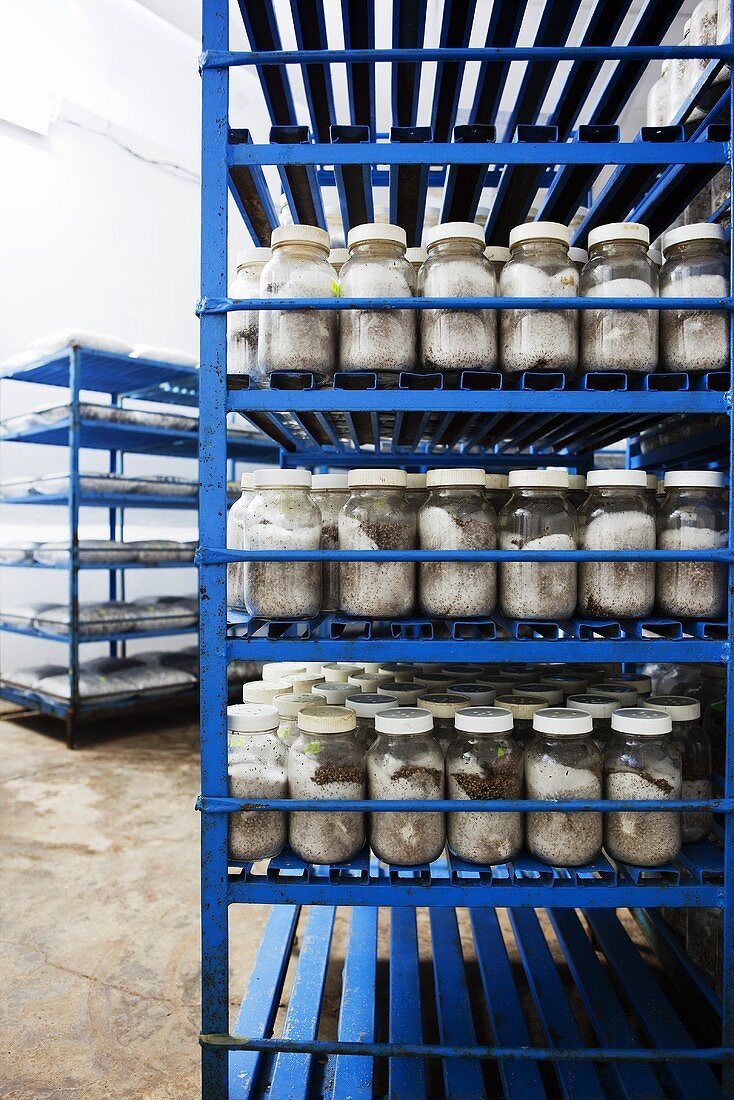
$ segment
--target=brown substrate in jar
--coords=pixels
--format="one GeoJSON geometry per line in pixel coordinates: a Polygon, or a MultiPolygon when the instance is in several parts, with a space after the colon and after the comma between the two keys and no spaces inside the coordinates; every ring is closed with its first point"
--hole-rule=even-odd
{"type": "Polygon", "coordinates": [[[451,778],[470,799],[479,800],[515,799],[521,797],[522,783],[517,773],[517,763],[507,756],[507,763],[498,762],[491,766],[483,765],[486,774],[480,775],[475,772],[466,772],[456,771],[451,773],[451,778]]]}
{"type": "Polygon", "coordinates": [[[347,765],[341,766],[333,764],[325,764],[318,767],[311,778],[311,781],[320,786],[324,786],[336,783],[353,783],[357,784],[363,782],[363,771],[358,767],[347,765]]]}

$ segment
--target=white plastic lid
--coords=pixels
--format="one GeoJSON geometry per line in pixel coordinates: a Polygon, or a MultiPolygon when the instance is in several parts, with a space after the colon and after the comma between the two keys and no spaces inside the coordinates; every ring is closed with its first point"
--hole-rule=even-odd
{"type": "Polygon", "coordinates": [[[256,733],[276,729],[279,724],[279,714],[276,707],[268,704],[252,702],[247,702],[240,704],[235,704],[227,707],[227,730],[234,733],[256,733]]]}
{"type": "Polygon", "coordinates": [[[240,486],[242,490],[251,491],[253,488],[253,481],[254,475],[252,470],[241,473],[240,486]]]}
{"type": "Polygon", "coordinates": [[[311,489],[316,492],[321,491],[337,490],[346,491],[348,487],[348,478],[346,473],[329,473],[325,474],[316,474],[312,475],[311,484],[311,489]]]}
{"type": "Polygon", "coordinates": [[[625,685],[610,685],[606,683],[590,684],[587,692],[615,699],[621,706],[630,707],[635,707],[638,698],[636,690],[630,686],[628,689],[625,685]]]}
{"type": "Polygon", "coordinates": [[[590,733],[594,727],[591,714],[569,708],[559,707],[540,709],[533,716],[533,729],[537,732],[557,736],[569,736],[590,733]]]}
{"type": "Polygon", "coordinates": [[[264,680],[248,682],[243,685],[242,693],[244,702],[256,704],[271,704],[276,695],[285,694],[292,691],[292,684],[282,680],[264,680]]]}
{"type": "Polygon", "coordinates": [[[238,251],[236,255],[236,265],[237,269],[255,263],[265,264],[271,257],[271,249],[267,247],[254,247],[238,251]]]}
{"type": "Polygon", "coordinates": [[[306,668],[302,663],[294,662],[265,662],[262,668],[262,680],[278,680],[282,679],[284,675],[296,672],[302,671],[306,668]]]}
{"type": "Polygon", "coordinates": [[[726,239],[726,231],[720,224],[708,222],[699,222],[678,227],[665,234],[662,241],[662,249],[664,256],[671,247],[684,243],[701,240],[715,240],[723,243],[726,239]]]}
{"type": "Polygon", "coordinates": [[[416,673],[415,680],[422,685],[429,691],[436,691],[442,688],[447,688],[457,682],[457,678],[455,675],[441,672],[427,672],[423,673],[416,673]]]}
{"type": "Polygon", "coordinates": [[[559,689],[543,683],[534,683],[532,684],[521,684],[514,687],[512,693],[530,698],[537,698],[546,702],[548,706],[561,705],[563,698],[563,692],[559,689]]]}
{"type": "Polygon", "coordinates": [[[467,705],[470,701],[467,697],[456,694],[452,694],[448,693],[423,693],[418,699],[418,706],[427,710],[436,718],[452,718],[458,710],[467,705]]]}
{"type": "Polygon", "coordinates": [[[273,467],[255,470],[253,476],[253,485],[254,489],[288,487],[309,489],[311,484],[311,472],[305,469],[281,469],[273,467]]]}
{"type": "Polygon", "coordinates": [[[496,691],[491,685],[480,682],[468,682],[451,685],[447,690],[447,694],[455,694],[466,697],[470,702],[472,706],[487,706],[491,707],[495,701],[496,691]]]}
{"type": "Polygon", "coordinates": [[[650,241],[650,236],[648,227],[640,223],[630,222],[616,222],[599,226],[591,230],[588,235],[588,246],[590,251],[597,245],[619,240],[636,242],[649,247],[650,241]]]}
{"type": "Polygon", "coordinates": [[[442,666],[440,671],[453,676],[455,680],[462,679],[469,680],[482,679],[485,668],[481,665],[468,663],[464,664],[450,663],[442,666]]]}
{"type": "Polygon", "coordinates": [[[576,695],[569,696],[566,702],[567,708],[587,712],[594,718],[610,718],[614,711],[618,709],[618,700],[609,697],[591,693],[584,693],[576,695]]]}
{"type": "MultiPolygon", "coordinates": [[[[540,682],[565,692],[567,694],[584,693],[588,682],[583,678],[571,675],[559,674],[558,675],[545,677],[540,682]]],[[[517,689],[522,691],[522,688],[517,689]]]]}
{"type": "Polygon", "coordinates": [[[508,694],[496,695],[495,704],[504,708],[509,709],[517,721],[527,721],[532,719],[539,709],[546,709],[546,701],[540,699],[524,696],[517,696],[508,694]]]}
{"type": "Polygon", "coordinates": [[[597,487],[632,487],[647,488],[647,476],[643,470],[624,470],[620,469],[614,470],[590,470],[585,481],[588,488],[597,487]]]}
{"type": "Polygon", "coordinates": [[[372,662],[360,662],[363,668],[364,672],[369,673],[378,673],[381,668],[381,662],[374,661],[372,662]]]}
{"type": "Polygon", "coordinates": [[[346,697],[354,691],[353,686],[345,683],[325,683],[315,685],[312,690],[312,695],[324,698],[327,704],[332,705],[343,705],[346,697]]]}
{"type": "Polygon", "coordinates": [[[411,662],[386,662],[379,665],[379,673],[389,673],[392,679],[400,682],[405,681],[411,681],[414,677],[415,668],[411,662]]]}
{"type": "Polygon", "coordinates": [[[425,261],[427,257],[427,252],[425,248],[419,247],[406,248],[406,259],[415,267],[420,267],[425,261]]]}
{"type": "Polygon", "coordinates": [[[305,670],[301,672],[291,673],[284,676],[283,679],[286,683],[290,684],[294,693],[311,692],[314,687],[324,682],[324,677],[320,674],[312,674],[305,670]]]}
{"type": "Polygon", "coordinates": [[[585,264],[588,260],[588,253],[586,250],[579,247],[572,246],[568,250],[569,259],[576,264],[585,264]]]}
{"type": "Polygon", "coordinates": [[[406,488],[407,484],[407,477],[405,471],[397,469],[353,469],[348,472],[348,487],[367,487],[378,486],[406,488]]]}
{"type": "Polygon", "coordinates": [[[400,226],[388,223],[364,223],[349,230],[347,240],[347,245],[349,250],[361,244],[373,241],[386,241],[401,246],[404,250],[407,246],[407,236],[405,230],[400,226]]]}
{"type": "Polygon", "coordinates": [[[485,473],[485,488],[488,490],[496,490],[507,491],[508,487],[508,475],[496,473],[485,473]]]}
{"type": "Polygon", "coordinates": [[[428,251],[442,242],[452,240],[463,240],[474,241],[484,246],[485,241],[484,232],[482,227],[473,222],[456,221],[439,224],[427,232],[425,236],[425,244],[428,251]]]}
{"type": "Polygon", "coordinates": [[[479,468],[465,468],[461,469],[434,469],[427,472],[425,485],[429,488],[434,487],[457,486],[477,486],[481,488],[485,488],[485,472],[479,468]]]}
{"type": "Polygon", "coordinates": [[[659,736],[672,732],[672,719],[667,713],[650,709],[636,707],[619,709],[614,712],[611,718],[611,728],[617,732],[644,736],[659,736]]]}
{"type": "Polygon", "coordinates": [[[375,733],[400,734],[411,734],[428,733],[433,730],[433,715],[427,710],[414,707],[392,707],[375,715],[375,733]]]}
{"type": "Polygon", "coordinates": [[[626,686],[634,688],[638,695],[650,695],[652,691],[652,680],[650,676],[640,673],[621,673],[608,677],[607,682],[611,687],[626,686]]]}
{"type": "Polygon", "coordinates": [[[568,227],[558,222],[546,221],[536,221],[522,224],[513,228],[509,235],[509,245],[511,250],[516,246],[527,241],[540,240],[553,240],[561,242],[568,248],[570,241],[570,231],[568,227]]]}
{"type": "Polygon", "coordinates": [[[347,679],[347,682],[364,690],[362,685],[367,684],[376,686],[381,683],[390,681],[392,678],[391,674],[386,672],[369,672],[360,670],[351,672],[347,679]]]}
{"type": "Polygon", "coordinates": [[[426,486],[427,473],[418,472],[406,473],[406,486],[408,490],[424,490],[426,486]]]}
{"type": "Polygon", "coordinates": [[[497,246],[492,245],[485,247],[484,252],[485,256],[490,262],[497,263],[507,263],[511,257],[510,249],[502,246],[497,246]]]}
{"type": "Polygon", "coordinates": [[[299,730],[309,733],[333,734],[347,732],[356,728],[356,715],[353,709],[342,706],[311,704],[300,710],[297,716],[297,722],[299,730]]]}
{"type": "Polygon", "coordinates": [[[328,232],[318,227],[304,224],[286,224],[274,229],[271,236],[271,249],[287,244],[304,243],[318,246],[327,256],[330,250],[330,240],[328,232]]]}
{"type": "Polygon", "coordinates": [[[460,732],[494,734],[513,730],[514,723],[512,712],[508,709],[502,707],[486,706],[472,706],[462,708],[456,711],[454,722],[456,729],[460,732]]]}
{"type": "Polygon", "coordinates": [[[329,264],[338,271],[342,267],[349,257],[349,252],[347,248],[333,248],[329,254],[329,264]]]}
{"type": "Polygon", "coordinates": [[[338,663],[327,663],[322,666],[322,674],[327,683],[347,683],[350,673],[357,671],[361,671],[361,668],[348,664],[343,664],[338,663]]]}
{"type": "Polygon", "coordinates": [[[517,487],[544,487],[562,489],[569,489],[569,476],[567,471],[559,469],[549,469],[547,470],[515,470],[510,472],[508,476],[508,485],[510,489],[517,487]]]}
{"type": "Polygon", "coordinates": [[[643,707],[647,709],[662,711],[668,714],[673,721],[687,722],[700,720],[701,714],[701,706],[699,701],[685,696],[652,696],[643,702],[643,707]]]}
{"type": "Polygon", "coordinates": [[[387,696],[371,693],[361,693],[357,692],[348,696],[345,705],[354,710],[358,718],[370,718],[385,710],[392,709],[399,706],[399,700],[394,696],[387,696]]]}
{"type": "Polygon", "coordinates": [[[706,470],[700,471],[688,470],[668,471],[664,477],[664,489],[689,487],[696,488],[724,488],[726,483],[724,475],[716,471],[706,470]]]}
{"type": "Polygon", "coordinates": [[[421,694],[425,689],[422,684],[408,682],[386,681],[377,685],[377,694],[384,696],[388,695],[396,697],[401,705],[415,705],[421,694]]]}
{"type": "Polygon", "coordinates": [[[313,695],[309,692],[300,692],[291,694],[284,694],[276,696],[273,701],[274,706],[277,707],[280,716],[286,718],[292,718],[296,717],[300,710],[309,705],[313,705],[313,695]]]}

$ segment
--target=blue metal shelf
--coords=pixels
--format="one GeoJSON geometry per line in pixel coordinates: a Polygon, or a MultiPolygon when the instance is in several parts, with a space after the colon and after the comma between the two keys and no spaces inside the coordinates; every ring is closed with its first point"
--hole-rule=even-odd
{"type": "MultiPolygon", "coordinates": [[[[118,562],[112,559],[100,562],[79,561],[78,566],[79,570],[97,570],[105,571],[116,570],[194,568],[195,564],[192,557],[192,561],[176,561],[118,562]]],[[[24,568],[63,571],[68,570],[68,563],[64,562],[54,563],[46,563],[35,561],[22,561],[20,562],[0,562],[0,568],[24,568]]]]}
{"type": "MultiPolygon", "coordinates": [[[[198,506],[197,496],[183,497],[160,496],[153,494],[115,494],[103,495],[87,493],[80,489],[78,500],[79,507],[91,507],[108,509],[130,509],[143,508],[197,510],[198,506]]],[[[0,505],[68,506],[69,494],[42,494],[38,493],[19,497],[0,497],[0,505]]]]}
{"type": "Polygon", "coordinates": [[[5,622],[0,622],[0,631],[48,640],[69,643],[72,636],[76,633],[76,643],[105,642],[175,636],[197,632],[197,625],[169,629],[127,630],[86,633],[77,622],[76,629],[65,632],[56,632],[40,629],[31,626],[25,627],[5,622]]]}
{"type": "MultiPolygon", "coordinates": [[[[183,707],[194,707],[198,702],[198,688],[180,691],[148,691],[106,701],[102,698],[80,698],[74,708],[76,720],[89,720],[93,718],[116,717],[135,712],[183,707]]],[[[0,683],[0,699],[51,717],[65,720],[72,709],[71,700],[52,697],[29,689],[24,689],[5,683],[0,683]]]]}

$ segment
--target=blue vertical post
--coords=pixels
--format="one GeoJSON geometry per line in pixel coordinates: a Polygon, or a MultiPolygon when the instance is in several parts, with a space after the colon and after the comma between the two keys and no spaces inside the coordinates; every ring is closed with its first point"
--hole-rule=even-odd
{"type": "Polygon", "coordinates": [[[80,424],[79,393],[80,389],[80,363],[81,351],[77,346],[70,350],[69,373],[70,409],[69,434],[69,487],[68,510],[69,546],[68,568],[69,630],[69,668],[70,684],[69,705],[66,718],[66,740],[69,748],[75,747],[75,740],[79,702],[79,582],[78,574],[79,564],[79,472],[80,424]]]}
{"type": "MultiPolygon", "coordinates": [[[[110,541],[115,542],[118,536],[118,509],[114,506],[108,509],[108,534],[110,541]]],[[[118,595],[118,570],[110,569],[108,576],[108,599],[112,601],[116,600],[118,595]]],[[[108,469],[110,473],[119,473],[119,452],[115,450],[110,450],[109,454],[108,469]]],[[[109,656],[118,656],[118,644],[115,639],[109,642],[109,656]]],[[[110,404],[114,406],[119,404],[118,396],[113,393],[110,397],[110,404]]]]}
{"type": "MultiPolygon", "coordinates": [[[[724,899],[723,922],[722,1015],[722,1044],[727,1047],[734,1046],[734,814],[725,814],[724,837],[724,899]]],[[[731,662],[731,648],[734,641],[734,566],[730,563],[727,568],[728,590],[728,633],[729,651],[727,655],[726,708],[725,797],[734,795],[734,738],[731,732],[734,721],[734,675],[731,662]]],[[[734,502],[732,498],[732,472],[734,468],[734,421],[732,417],[731,396],[734,391],[732,384],[734,377],[734,326],[729,313],[730,373],[729,406],[729,547],[734,546],[734,502]]],[[[730,175],[730,190],[734,179],[734,85],[730,66],[730,141],[728,153],[728,167],[730,175]]],[[[725,1061],[722,1072],[723,1095],[731,1100],[734,1095],[734,1064],[725,1061]]],[[[730,252],[730,295],[734,276],[734,257],[730,252]]],[[[731,16],[728,41],[734,41],[734,15],[731,16]]]]}
{"type": "MultiPolygon", "coordinates": [[[[226,547],[226,317],[209,315],[201,318],[199,455],[200,463],[200,539],[202,546],[226,547]]],[[[204,565],[200,571],[200,668],[201,790],[204,795],[222,796],[228,794],[226,727],[227,684],[225,646],[226,624],[226,565],[204,565]]],[[[226,297],[227,288],[227,163],[229,71],[225,69],[203,69],[202,77],[201,296],[226,297]]],[[[225,1033],[229,1030],[228,1005],[227,815],[201,813],[202,976],[202,1032],[225,1033]]],[[[202,1049],[202,1094],[205,1100],[227,1100],[228,1051],[202,1049]]],[[[228,0],[204,0],[202,30],[203,50],[228,50],[228,0]]]]}

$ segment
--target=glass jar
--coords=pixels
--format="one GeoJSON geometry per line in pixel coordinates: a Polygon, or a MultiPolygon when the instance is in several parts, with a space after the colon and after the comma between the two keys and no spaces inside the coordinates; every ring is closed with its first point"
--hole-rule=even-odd
{"type": "Polygon", "coordinates": [[[398,700],[394,695],[384,695],[369,693],[356,692],[346,697],[345,704],[348,708],[354,710],[357,717],[357,725],[355,733],[355,737],[358,743],[366,752],[376,740],[375,723],[376,714],[401,706],[398,700]]]}
{"type": "MultiPolygon", "coordinates": [[[[514,494],[499,516],[499,547],[503,550],[556,551],[577,549],[577,525],[576,514],[567,497],[568,476],[566,472],[522,470],[509,473],[509,485],[514,494]]],[[[574,561],[525,562],[521,560],[499,563],[499,603],[502,614],[513,619],[568,619],[574,614],[576,606],[577,569],[574,561]]]]}
{"type": "MultiPolygon", "coordinates": [[[[671,740],[676,744],[681,756],[682,775],[681,796],[684,800],[713,798],[711,744],[702,724],[700,703],[694,699],[683,696],[651,696],[643,703],[645,708],[666,713],[672,720],[671,740]]],[[[705,839],[710,833],[713,826],[713,813],[709,811],[693,811],[681,814],[681,838],[683,843],[694,843],[705,839]]]]}
{"type": "MultiPolygon", "coordinates": [[[[254,471],[253,482],[255,495],[247,508],[244,534],[246,549],[264,551],[301,550],[319,550],[321,542],[321,515],[309,492],[311,476],[309,471],[301,469],[288,470],[274,468],[254,471]]],[[[245,577],[245,606],[251,615],[268,619],[302,619],[317,615],[321,607],[321,566],[319,562],[280,562],[274,561],[249,561],[245,577]]]]}
{"type": "Polygon", "coordinates": [[[484,250],[484,256],[492,265],[495,273],[496,285],[496,294],[499,295],[500,279],[502,270],[511,257],[510,249],[502,246],[487,246],[484,250]]]}
{"type": "MultiPolygon", "coordinates": [[[[716,46],[717,40],[718,0],[700,0],[691,14],[689,45],[694,46],[716,46]]],[[[702,89],[697,98],[697,105],[689,114],[687,122],[697,123],[706,118],[708,112],[716,103],[721,93],[719,73],[717,78],[707,89],[702,89]]],[[[686,71],[687,95],[691,94],[711,62],[711,58],[699,57],[686,60],[686,71]]]]}
{"type": "Polygon", "coordinates": [[[646,106],[646,126],[656,128],[667,126],[670,120],[669,115],[669,92],[668,83],[669,62],[666,58],[661,65],[661,75],[651,87],[647,97],[646,106]]]}
{"type": "Polygon", "coordinates": [[[568,250],[568,255],[569,259],[575,266],[579,274],[579,278],[580,280],[581,273],[589,258],[588,252],[584,249],[571,246],[568,250]]]}
{"type": "MultiPolygon", "coordinates": [[[[425,709],[397,707],[377,714],[375,720],[376,739],[367,754],[367,764],[370,798],[378,800],[404,799],[422,801],[443,798],[444,788],[443,753],[432,735],[433,720],[430,713],[425,709]]],[[[444,848],[445,836],[444,815],[440,812],[372,812],[370,826],[370,843],[375,856],[385,863],[402,866],[413,866],[429,863],[438,858],[444,848]]]]}
{"type": "MultiPolygon", "coordinates": [[[[685,471],[667,472],[664,479],[665,495],[658,511],[658,548],[662,550],[698,550],[721,549],[727,546],[728,517],[724,489],[724,476],[714,471],[685,471]]],[[[722,563],[668,561],[657,564],[656,592],[658,609],[662,614],[685,618],[721,618],[726,614],[727,598],[726,564],[722,563]]]]}
{"type": "Polygon", "coordinates": [[[513,685],[512,694],[534,699],[542,703],[547,707],[558,707],[562,706],[563,700],[563,693],[561,689],[544,683],[528,683],[513,685]]]}
{"type": "MultiPolygon", "coordinates": [[[[400,371],[414,371],[416,366],[416,320],[414,310],[343,310],[340,319],[340,369],[344,371],[374,371],[379,375],[392,380],[400,371]]],[[[406,258],[406,233],[401,227],[389,224],[368,223],[351,228],[348,234],[349,258],[340,272],[341,295],[346,298],[413,298],[415,283],[415,271],[406,258]]]]}
{"type": "MultiPolygon", "coordinates": [[[[647,495],[645,472],[633,470],[589,471],[587,480],[589,495],[579,514],[579,543],[581,548],[594,551],[656,550],[656,525],[655,510],[647,495]]],[[[655,599],[655,562],[609,562],[579,562],[578,613],[596,618],[642,618],[653,611],[655,599]]]]}
{"type": "Polygon", "coordinates": [[[587,688],[587,679],[575,675],[559,673],[547,676],[541,678],[541,684],[546,685],[557,690],[561,690],[563,700],[567,699],[569,696],[585,692],[587,688]]]}
{"type": "MultiPolygon", "coordinates": [[[[590,258],[581,278],[581,296],[588,297],[627,298],[658,297],[658,271],[647,254],[650,241],[648,228],[638,223],[627,222],[604,225],[592,230],[588,238],[590,258]]],[[[658,354],[658,319],[656,310],[625,310],[602,309],[581,311],[581,359],[584,372],[622,371],[647,373],[656,370],[658,354]]]]}
{"type": "MultiPolygon", "coordinates": [[[[227,375],[246,375],[256,383],[259,379],[258,356],[258,344],[259,310],[245,310],[227,313],[227,375]]],[[[236,258],[237,268],[236,278],[228,286],[228,296],[232,299],[259,299],[262,270],[271,257],[271,249],[258,247],[239,251],[236,258]]]]}
{"type": "MultiPolygon", "coordinates": [[[[366,798],[365,753],[355,740],[356,718],[354,711],[341,707],[312,705],[300,710],[297,718],[299,736],[288,752],[288,777],[290,797],[294,799],[343,800],[347,802],[366,798]]],[[[365,839],[364,814],[360,812],[339,812],[299,811],[290,813],[289,839],[292,850],[305,861],[316,864],[332,864],[351,859],[362,849],[365,839]]]]}
{"type": "Polygon", "coordinates": [[[398,706],[404,707],[416,705],[419,697],[424,693],[425,689],[422,684],[416,681],[385,681],[377,685],[376,691],[377,695],[395,697],[398,701],[398,706]]]}
{"type": "MultiPolygon", "coordinates": [[[[420,549],[435,551],[462,550],[492,550],[496,549],[497,521],[495,512],[484,493],[485,473],[480,469],[438,469],[427,472],[427,485],[431,493],[418,514],[418,540],[420,549]]],[[[453,619],[490,616],[496,604],[496,564],[488,561],[466,562],[435,561],[419,563],[419,608],[424,615],[453,619]]]]}
{"type": "Polygon", "coordinates": [[[349,674],[347,682],[355,688],[355,691],[359,691],[363,693],[375,693],[380,684],[390,681],[391,677],[389,673],[371,672],[358,671],[349,674]]]}
{"type": "MultiPolygon", "coordinates": [[[[578,271],[568,257],[569,231],[566,226],[553,222],[531,222],[513,228],[510,233],[511,258],[503,268],[500,281],[500,295],[507,298],[520,297],[555,298],[578,296],[578,271]]],[[[515,310],[503,309],[500,314],[500,366],[508,374],[530,371],[558,371],[574,375],[578,364],[578,328],[575,310],[542,310],[524,308],[515,310]]]]}
{"type": "MultiPolygon", "coordinates": [[[[344,550],[367,550],[416,549],[416,515],[405,494],[406,476],[404,471],[395,469],[349,470],[350,497],[339,514],[339,549],[344,550]]],[[[415,600],[415,562],[397,562],[391,561],[361,562],[340,562],[339,573],[341,609],[345,614],[380,619],[389,619],[410,616],[415,600]]]]}
{"type": "Polygon", "coordinates": [[[513,738],[523,747],[532,741],[534,734],[533,723],[534,715],[540,710],[547,709],[547,704],[545,700],[521,695],[515,695],[508,692],[504,694],[496,694],[495,705],[500,708],[509,710],[513,717],[513,738]]]}
{"type": "Polygon", "coordinates": [[[469,698],[456,693],[428,692],[421,692],[417,702],[417,706],[428,711],[432,715],[433,723],[433,736],[439,743],[444,754],[455,735],[454,719],[458,710],[469,705],[469,698]]]}
{"type": "Polygon", "coordinates": [[[508,474],[485,473],[485,493],[489,500],[497,515],[509,500],[511,496],[508,486],[508,474]]]}
{"type": "MultiPolygon", "coordinates": [[[[726,231],[719,225],[711,223],[696,223],[675,229],[665,235],[663,243],[665,262],[660,274],[660,297],[726,297],[729,293],[729,266],[726,248],[726,231]]],[[[729,317],[726,311],[700,310],[665,310],[660,313],[661,362],[664,369],[672,371],[700,372],[729,370],[729,317]]]]}
{"type": "Polygon", "coordinates": [[[496,691],[490,684],[479,681],[456,684],[449,687],[446,694],[454,694],[467,698],[469,707],[493,707],[495,701],[496,691]]]}
{"type": "MultiPolygon", "coordinates": [[[[533,718],[534,738],[525,751],[526,797],[545,801],[602,799],[602,758],[600,750],[591,737],[592,719],[589,714],[566,708],[550,708],[537,711],[533,718]]],[[[595,811],[572,811],[568,812],[529,812],[526,816],[526,839],[529,852],[542,862],[557,866],[578,866],[593,862],[600,853],[602,841],[602,813],[595,811]]]]}
{"type": "MultiPolygon", "coordinates": [[[[311,494],[321,513],[322,521],[321,550],[338,550],[338,520],[339,514],[349,495],[346,473],[312,474],[311,487],[311,494]]],[[[339,609],[339,562],[325,560],[322,564],[322,611],[334,611],[339,609]]]]}
{"type": "MultiPolygon", "coordinates": [[[[230,797],[248,800],[282,798],[288,798],[287,765],[287,749],[277,735],[279,721],[277,708],[262,704],[243,703],[227,707],[228,753],[228,780],[230,797]]],[[[232,859],[249,862],[272,857],[282,851],[286,838],[286,814],[281,811],[241,811],[229,814],[229,854],[232,859]]]]}
{"type": "MultiPolygon", "coordinates": [[[[331,379],[335,368],[337,348],[337,313],[333,310],[260,310],[258,344],[258,367],[261,383],[267,384],[271,373],[278,371],[310,372],[322,383],[331,379]]],[[[314,226],[301,224],[280,226],[273,231],[271,239],[272,256],[261,272],[260,298],[334,298],[338,296],[338,284],[335,272],[328,263],[329,236],[324,230],[314,226]]]]}
{"type": "MultiPolygon", "coordinates": [[[[230,507],[227,517],[227,549],[244,550],[244,527],[246,511],[253,497],[253,472],[246,472],[241,475],[241,495],[230,507]]],[[[241,562],[232,562],[227,565],[227,605],[233,608],[244,608],[244,580],[247,563],[241,562]]]]}
{"type": "Polygon", "coordinates": [[[297,722],[297,716],[303,708],[314,704],[314,696],[309,692],[301,692],[276,695],[273,700],[273,705],[278,709],[279,721],[277,735],[287,748],[291,747],[297,739],[299,734],[297,722]]]}
{"type": "MultiPolygon", "coordinates": [[[[611,799],[640,800],[676,800],[681,798],[681,763],[680,752],[671,739],[672,721],[667,714],[641,708],[616,710],[611,719],[613,735],[606,747],[604,757],[605,797],[611,799]]],[[[679,855],[681,839],[680,813],[620,811],[605,814],[604,845],[609,856],[625,863],[645,867],[655,867],[671,863],[679,855]]]]}
{"type": "Polygon", "coordinates": [[[619,702],[615,699],[589,691],[575,695],[569,696],[565,704],[569,709],[583,711],[591,716],[593,725],[592,732],[592,738],[602,751],[611,736],[611,716],[620,706],[619,702]]]}
{"type": "MultiPolygon", "coordinates": [[[[512,735],[513,721],[511,712],[503,708],[488,706],[473,706],[458,710],[455,717],[456,734],[446,754],[447,798],[461,800],[501,800],[523,798],[523,751],[512,735]]],[[[521,812],[480,812],[450,812],[447,816],[448,845],[452,854],[471,863],[482,864],[504,863],[516,856],[523,846],[523,816],[521,812]]]]}
{"type": "MultiPolygon", "coordinates": [[[[484,254],[485,245],[483,228],[472,222],[447,222],[429,231],[426,238],[428,257],[419,274],[418,292],[421,297],[454,298],[496,297],[496,279],[494,269],[484,254]]],[[[426,372],[442,372],[495,370],[497,363],[497,312],[487,308],[470,310],[447,309],[423,310],[420,314],[420,328],[422,367],[426,372]]]]}
{"type": "MultiPolygon", "coordinates": [[[[668,85],[668,125],[674,124],[689,93],[688,81],[688,63],[686,59],[678,58],[671,58],[670,63],[668,85]]],[[[688,47],[690,43],[690,19],[685,22],[683,36],[680,46],[688,47]]]]}

